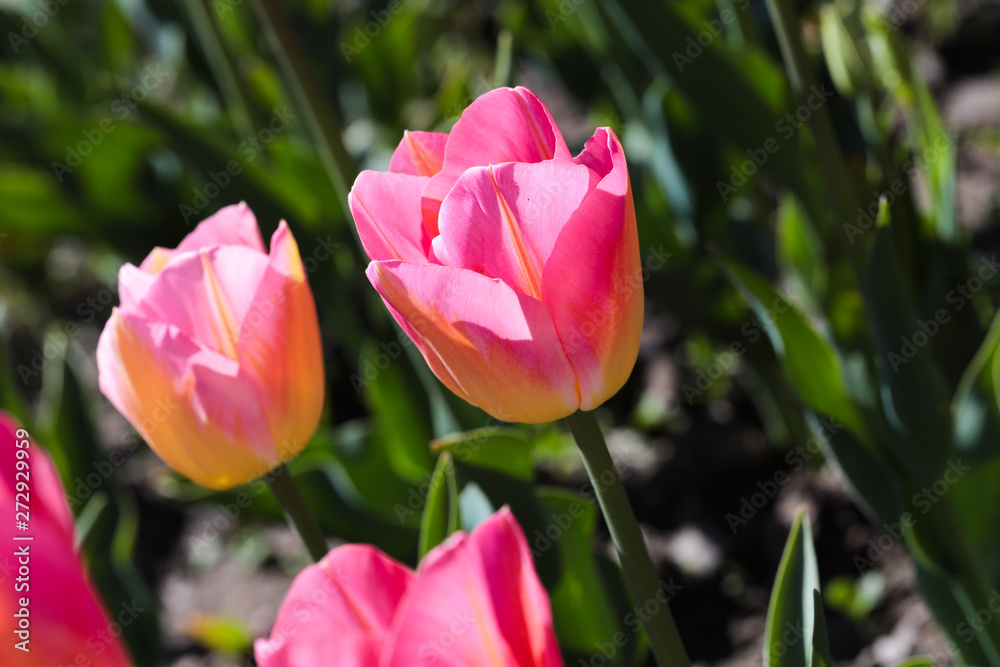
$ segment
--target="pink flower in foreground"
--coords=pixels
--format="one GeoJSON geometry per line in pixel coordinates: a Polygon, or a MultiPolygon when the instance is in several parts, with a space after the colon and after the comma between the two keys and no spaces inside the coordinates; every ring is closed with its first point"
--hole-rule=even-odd
{"type": "Polygon", "coordinates": [[[362,171],[348,199],[364,249],[372,260],[366,273],[398,323],[414,341],[437,377],[458,395],[501,420],[542,423],[596,407],[619,390],[631,372],[637,356],[643,315],[643,296],[636,222],[625,156],[618,138],[610,128],[599,128],[580,154],[573,158],[549,112],[530,90],[501,88],[481,96],[468,107],[450,134],[407,131],[392,157],[388,172],[362,171]]]}
{"type": "Polygon", "coordinates": [[[323,360],[315,306],[296,243],[284,221],[271,238],[270,254],[266,251],[254,215],[245,204],[226,207],[204,221],[173,250],[156,247],[138,268],[126,263],[119,275],[120,307],[114,310],[96,349],[101,390],[167,464],[206,488],[225,489],[250,481],[299,453],[318,426],[324,403],[323,360]]]}
{"type": "Polygon", "coordinates": [[[415,573],[369,545],[348,545],[332,550],[320,563],[310,566],[297,576],[284,601],[269,639],[258,639],[254,654],[260,667],[422,667],[432,665],[447,667],[562,667],[562,662],[553,630],[549,599],[535,572],[529,547],[513,515],[505,507],[468,535],[459,532],[429,553],[415,573]]]}
{"type": "Polygon", "coordinates": [[[56,471],[47,455],[4,413],[0,413],[0,505],[5,509],[0,536],[5,546],[0,561],[0,612],[3,622],[3,640],[0,644],[0,664],[27,667],[52,667],[58,665],[100,665],[104,667],[121,667],[131,664],[118,640],[109,635],[111,624],[91,586],[81,560],[74,549],[74,527],[72,515],[56,471]],[[17,501],[28,506],[26,516],[15,516],[17,501]],[[15,520],[27,520],[28,530],[17,530],[15,520]],[[31,540],[15,540],[29,535],[31,540]]]}

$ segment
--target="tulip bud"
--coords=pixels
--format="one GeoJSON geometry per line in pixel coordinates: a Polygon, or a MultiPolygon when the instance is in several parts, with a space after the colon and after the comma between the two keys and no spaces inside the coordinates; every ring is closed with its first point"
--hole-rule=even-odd
{"type": "Polygon", "coordinates": [[[295,240],[283,221],[272,237],[270,253],[265,252],[255,218],[245,203],[225,208],[199,225],[175,250],[155,248],[139,268],[126,263],[119,276],[120,306],[114,311],[100,339],[97,354],[101,390],[169,466],[207,488],[222,490],[253,480],[296,455],[304,447],[318,425],[324,402],[323,360],[315,306],[295,240]]]}

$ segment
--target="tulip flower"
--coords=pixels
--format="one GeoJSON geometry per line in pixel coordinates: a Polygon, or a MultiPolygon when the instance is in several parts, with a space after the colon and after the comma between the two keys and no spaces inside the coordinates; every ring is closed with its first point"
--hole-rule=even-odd
{"type": "Polygon", "coordinates": [[[72,515],[55,468],[47,456],[8,415],[0,412],[0,501],[6,510],[1,531],[5,546],[0,561],[0,615],[4,622],[3,640],[0,644],[0,664],[28,667],[51,667],[57,665],[100,665],[104,667],[123,667],[131,664],[125,650],[108,630],[113,626],[94,592],[74,545],[74,527],[72,515]],[[17,520],[24,520],[26,528],[18,528],[17,520]],[[15,517],[15,509],[24,513],[15,517]]]}
{"type": "Polygon", "coordinates": [[[266,253],[254,215],[244,203],[223,209],[203,222],[174,249],[155,248],[138,268],[127,263],[119,273],[120,306],[114,310],[98,344],[97,357],[101,390],[169,466],[205,487],[222,490],[253,480],[298,454],[317,428],[324,402],[323,360],[315,306],[295,240],[283,220],[271,239],[270,254],[266,253]]]}
{"type": "Polygon", "coordinates": [[[332,550],[322,561],[303,570],[294,581],[280,609],[270,638],[256,640],[255,655],[260,667],[312,667],[325,664],[340,667],[415,667],[432,664],[453,667],[562,667],[562,661],[553,629],[549,599],[537,576],[526,539],[509,509],[503,508],[468,535],[459,532],[427,554],[416,573],[369,545],[348,545],[332,550]]]}
{"type": "Polygon", "coordinates": [[[437,377],[456,394],[501,420],[540,423],[565,417],[579,410],[592,410],[618,391],[631,373],[637,356],[643,316],[643,296],[636,222],[625,156],[620,142],[611,128],[599,128],[578,156],[573,158],[549,112],[530,90],[501,88],[481,96],[468,107],[450,134],[407,131],[392,157],[388,172],[362,171],[353,186],[349,202],[362,244],[371,261],[366,273],[398,324],[410,336],[437,377]]]}

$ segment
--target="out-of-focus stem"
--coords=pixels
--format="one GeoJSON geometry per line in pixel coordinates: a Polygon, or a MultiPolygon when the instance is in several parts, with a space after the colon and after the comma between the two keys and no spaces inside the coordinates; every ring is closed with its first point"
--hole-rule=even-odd
{"type": "Polygon", "coordinates": [[[351,217],[347,205],[348,183],[357,173],[357,167],[344,146],[339,116],[322,93],[323,89],[305,55],[302,51],[280,3],[275,0],[251,0],[251,4],[280,67],[297,105],[303,114],[308,129],[316,143],[318,152],[332,184],[342,204],[344,216],[351,217]]]}
{"type": "Polygon", "coordinates": [[[267,480],[276,498],[283,509],[290,524],[303,543],[312,558],[316,562],[320,561],[327,553],[326,543],[319,524],[308,508],[294,480],[286,467],[282,465],[267,476],[267,480]]]}

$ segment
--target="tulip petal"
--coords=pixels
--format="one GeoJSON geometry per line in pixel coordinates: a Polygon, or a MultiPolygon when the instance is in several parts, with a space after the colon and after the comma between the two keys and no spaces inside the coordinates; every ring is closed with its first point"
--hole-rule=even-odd
{"type": "Polygon", "coordinates": [[[241,368],[260,390],[260,402],[271,433],[283,459],[294,455],[304,447],[318,426],[324,406],[325,383],[322,347],[314,299],[307,280],[296,242],[286,223],[282,221],[272,237],[267,269],[262,276],[248,310],[237,330],[236,354],[241,368]]]}
{"type": "Polygon", "coordinates": [[[152,321],[115,308],[98,344],[97,356],[100,390],[132,424],[159,456],[173,468],[201,485],[214,489],[225,489],[260,476],[281,462],[255,383],[236,361],[190,338],[175,326],[152,321]]]}
{"type": "Polygon", "coordinates": [[[541,299],[542,270],[564,226],[597,184],[599,177],[587,167],[560,159],[533,164],[511,163],[470,169],[460,177],[442,205],[439,221],[441,243],[444,247],[444,255],[451,265],[500,279],[524,294],[541,299]]]}
{"type": "Polygon", "coordinates": [[[626,162],[621,145],[612,130],[601,128],[589,142],[579,161],[602,170],[612,167],[563,229],[545,266],[542,281],[542,298],[549,306],[562,343],[579,380],[582,410],[591,410],[621,389],[630,374],[637,357],[643,317],[643,293],[636,221],[626,162]]]}
{"type": "Polygon", "coordinates": [[[336,665],[340,667],[372,667],[378,664],[383,644],[400,602],[415,577],[412,572],[372,547],[365,545],[345,545],[332,551],[319,563],[308,567],[296,577],[282,605],[269,639],[255,642],[255,656],[260,667],[300,667],[306,665],[336,665]]]}
{"type": "Polygon", "coordinates": [[[446,667],[512,667],[561,667],[562,663],[554,632],[548,598],[536,574],[531,554],[523,534],[509,510],[504,508],[482,524],[469,536],[458,534],[429,554],[400,606],[380,667],[409,667],[415,664],[434,664],[446,667]]]}
{"type": "Polygon", "coordinates": [[[579,407],[575,376],[563,352],[545,304],[515,291],[503,282],[467,270],[431,264],[389,261],[370,263],[366,273],[398,323],[416,344],[434,373],[456,394],[500,420],[543,423],[567,416],[579,407]]]}
{"type": "Polygon", "coordinates": [[[0,664],[30,667],[47,667],[55,665],[98,664],[109,667],[125,667],[130,663],[119,641],[106,634],[111,623],[74,548],[72,515],[55,467],[36,441],[31,440],[27,449],[30,468],[27,473],[16,469],[16,440],[16,426],[6,415],[0,414],[0,502],[11,511],[10,521],[5,521],[0,536],[11,548],[0,560],[0,567],[8,573],[5,590],[0,590],[0,615],[5,619],[1,629],[10,639],[0,644],[0,664]],[[33,628],[44,628],[44,634],[33,633],[29,643],[30,653],[15,648],[18,619],[14,615],[21,607],[19,597],[30,595],[30,617],[33,628]],[[28,589],[15,590],[13,577],[18,563],[15,547],[29,549],[31,574],[28,589]],[[17,501],[30,504],[30,531],[23,532],[16,530],[13,513],[17,501]],[[17,482],[26,482],[30,488],[26,495],[17,487],[17,482]],[[31,541],[14,541],[19,537],[31,536],[31,541]]]}
{"type": "Polygon", "coordinates": [[[202,221],[175,249],[155,248],[139,267],[143,270],[152,273],[158,273],[170,259],[182,253],[195,251],[203,247],[219,245],[233,245],[244,246],[263,254],[265,250],[256,219],[246,202],[221,208],[217,213],[202,221]]]}
{"type": "Polygon", "coordinates": [[[435,132],[404,131],[404,136],[392,156],[389,168],[390,172],[428,177],[436,175],[442,168],[446,144],[448,140],[448,134],[435,132]]]}
{"type": "Polygon", "coordinates": [[[255,289],[268,269],[268,256],[243,246],[212,246],[176,256],[162,269],[153,282],[145,285],[145,290],[132,284],[136,274],[128,272],[123,309],[153,320],[173,325],[192,338],[231,358],[236,358],[236,346],[239,329],[254,303],[255,289]]]}
{"type": "MultiPolygon", "coordinates": [[[[44,516],[45,520],[51,522],[57,533],[61,533],[67,544],[73,545],[74,521],[58,473],[48,456],[38,448],[34,440],[28,438],[29,473],[18,476],[15,440],[19,442],[25,438],[16,438],[19,427],[6,413],[0,412],[0,479],[4,489],[14,498],[12,491],[16,486],[16,481],[26,480],[29,484],[33,501],[31,505],[35,517],[44,516]]],[[[7,505],[13,508],[13,500],[7,505]]]]}
{"type": "Polygon", "coordinates": [[[428,181],[426,177],[366,170],[359,174],[349,195],[349,205],[355,221],[362,244],[369,258],[375,260],[399,259],[426,263],[431,237],[424,227],[421,210],[422,192],[428,181]]]}
{"type": "Polygon", "coordinates": [[[471,167],[510,162],[534,163],[554,158],[568,160],[572,157],[559,130],[545,105],[529,89],[519,87],[495,89],[479,97],[465,110],[449,136],[441,171],[433,177],[424,192],[423,206],[425,223],[434,238],[437,228],[434,222],[443,201],[459,177],[471,167]]]}

